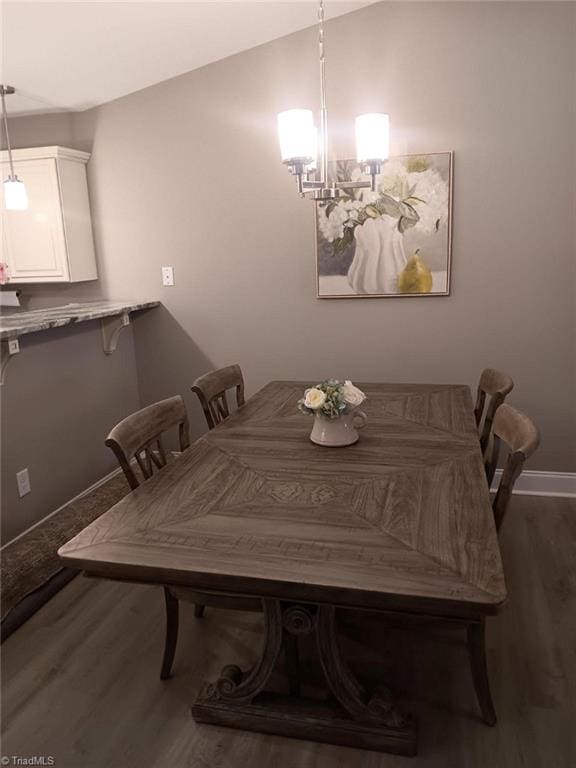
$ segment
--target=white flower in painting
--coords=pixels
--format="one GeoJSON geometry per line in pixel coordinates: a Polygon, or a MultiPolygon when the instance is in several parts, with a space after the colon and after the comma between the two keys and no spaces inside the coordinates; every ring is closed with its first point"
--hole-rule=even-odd
{"type": "Polygon", "coordinates": [[[446,217],[448,206],[448,184],[436,169],[428,169],[421,172],[414,172],[409,174],[409,185],[415,189],[412,193],[418,200],[410,201],[420,218],[416,225],[415,230],[428,234],[436,231],[437,222],[443,223],[446,217]]]}
{"type": "Polygon", "coordinates": [[[326,394],[321,390],[317,388],[310,388],[305,391],[304,406],[312,410],[319,410],[324,404],[326,400],[326,394]]]}
{"type": "Polygon", "coordinates": [[[341,390],[342,396],[346,404],[354,408],[362,404],[366,398],[365,394],[349,380],[346,380],[342,386],[341,390]]]}
{"type": "Polygon", "coordinates": [[[380,192],[389,195],[397,200],[401,200],[407,197],[409,188],[409,174],[402,159],[392,158],[382,165],[382,172],[378,179],[378,187],[380,192]]]}
{"type": "Polygon", "coordinates": [[[333,242],[335,239],[344,237],[344,227],[348,217],[348,212],[341,201],[334,207],[329,216],[326,216],[324,209],[319,217],[319,225],[322,233],[328,242],[333,242]]]}

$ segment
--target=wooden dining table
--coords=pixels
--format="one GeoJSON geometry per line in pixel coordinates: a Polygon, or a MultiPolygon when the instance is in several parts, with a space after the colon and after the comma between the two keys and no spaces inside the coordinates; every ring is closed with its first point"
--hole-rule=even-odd
{"type": "Polygon", "coordinates": [[[398,708],[393,692],[385,685],[362,681],[353,673],[339,641],[338,615],[344,608],[474,622],[496,612],[506,596],[501,557],[480,450],[469,388],[464,385],[362,383],[368,420],[357,445],[329,449],[310,442],[311,418],[296,409],[306,382],[274,381],[264,387],[236,412],[59,549],[63,564],[97,577],[193,588],[200,593],[259,598],[264,616],[263,650],[252,669],[242,670],[235,659],[224,659],[220,676],[204,685],[191,709],[196,721],[402,754],[416,753],[415,719],[398,708]],[[297,644],[306,637],[314,640],[318,670],[325,682],[326,695],[312,700],[299,694],[297,644]],[[268,681],[286,657],[295,663],[288,690],[272,692],[268,681]]]}

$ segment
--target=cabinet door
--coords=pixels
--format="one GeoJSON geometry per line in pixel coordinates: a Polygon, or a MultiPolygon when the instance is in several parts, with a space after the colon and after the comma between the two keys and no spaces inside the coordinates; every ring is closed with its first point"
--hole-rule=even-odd
{"type": "MultiPolygon", "coordinates": [[[[3,249],[2,260],[7,263],[10,282],[65,282],[69,280],[69,273],[64,230],[61,211],[59,184],[55,159],[40,159],[14,162],[15,171],[21,181],[25,183],[28,199],[28,209],[24,211],[10,211],[2,210],[3,228],[3,249]]],[[[2,163],[2,182],[6,179],[9,173],[8,163],[2,163]]]]}

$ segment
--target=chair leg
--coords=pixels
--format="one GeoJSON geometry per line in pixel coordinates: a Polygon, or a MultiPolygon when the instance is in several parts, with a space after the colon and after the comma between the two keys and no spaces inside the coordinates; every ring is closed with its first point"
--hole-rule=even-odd
{"type": "Polygon", "coordinates": [[[171,675],[171,671],[176,649],[178,634],[179,612],[179,604],[177,599],[170,592],[168,588],[164,587],[164,591],[166,611],[166,632],[164,653],[162,663],[160,678],[163,680],[168,679],[171,675]]]}
{"type": "Polygon", "coordinates": [[[195,618],[201,618],[204,616],[205,610],[205,605],[201,604],[195,604],[194,610],[194,614],[195,618]]]}
{"type": "Polygon", "coordinates": [[[475,689],[484,722],[488,725],[493,726],[498,722],[492,699],[486,661],[485,636],[485,621],[483,619],[467,626],[467,643],[475,689]]]}

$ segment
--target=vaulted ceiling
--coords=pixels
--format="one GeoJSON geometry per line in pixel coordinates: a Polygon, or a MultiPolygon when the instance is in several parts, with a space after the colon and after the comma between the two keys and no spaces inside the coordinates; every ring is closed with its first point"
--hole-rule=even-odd
{"type": "MultiPolygon", "coordinates": [[[[10,115],[87,109],[242,51],[315,24],[317,19],[317,3],[312,1],[288,2],[90,2],[78,0],[74,2],[6,2],[2,4],[3,82],[14,86],[18,92],[8,101],[10,115]]],[[[375,1],[333,2],[328,0],[325,18],[332,18],[358,9],[375,1]]]]}

